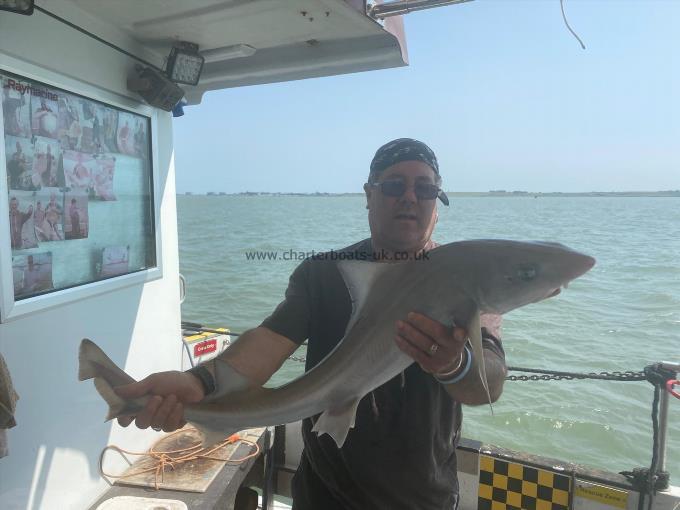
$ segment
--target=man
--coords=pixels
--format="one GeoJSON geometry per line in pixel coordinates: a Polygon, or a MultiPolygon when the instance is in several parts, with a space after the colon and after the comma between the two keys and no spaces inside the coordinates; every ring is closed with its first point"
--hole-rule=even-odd
{"type": "Polygon", "coordinates": [[[12,155],[8,162],[9,188],[12,189],[20,189],[22,184],[21,179],[26,168],[26,158],[21,145],[19,141],[16,141],[16,150],[12,155]]]}
{"type": "Polygon", "coordinates": [[[29,206],[28,211],[24,213],[19,210],[19,204],[16,197],[11,197],[9,204],[9,216],[11,239],[11,249],[20,249],[24,248],[24,245],[22,233],[24,224],[30,219],[33,213],[33,205],[29,206]]]}
{"type": "Polygon", "coordinates": [[[38,200],[36,204],[36,209],[34,213],[34,226],[36,235],[39,242],[50,241],[48,233],[50,231],[49,224],[46,224],[46,214],[44,208],[43,210],[42,201],[38,200]]]}
{"type": "Polygon", "coordinates": [[[57,197],[56,193],[52,192],[50,196],[50,200],[45,208],[45,220],[47,223],[47,230],[48,240],[55,241],[63,240],[62,231],[62,215],[63,209],[61,204],[56,201],[57,197]]]}
{"type": "Polygon", "coordinates": [[[48,143],[45,153],[39,153],[36,158],[36,165],[38,165],[39,171],[39,185],[43,187],[53,187],[57,185],[56,178],[56,169],[55,158],[51,151],[51,147],[48,143]],[[44,162],[40,161],[44,158],[44,162]]]}
{"type": "MultiPolygon", "coordinates": [[[[357,408],[356,424],[339,450],[330,436],[311,433],[314,417],[303,420],[304,453],[293,481],[294,510],[390,509],[454,510],[458,505],[455,448],[459,438],[461,419],[461,403],[476,405],[488,402],[479,375],[469,370],[470,350],[466,348],[466,332],[459,327],[449,328],[423,315],[412,313],[395,324],[395,343],[417,363],[363,399],[357,408]]],[[[242,374],[259,384],[266,382],[303,340],[308,339],[307,371],[323,359],[341,339],[351,312],[351,300],[333,258],[306,259],[292,274],[285,299],[261,326],[245,333],[220,357],[242,374]]],[[[415,257],[436,246],[430,237],[437,221],[436,198],[449,202],[440,187],[441,181],[436,155],[423,143],[412,139],[397,139],[379,148],[372,162],[368,181],[365,187],[371,238],[341,250],[381,261],[415,257]]],[[[165,372],[118,390],[122,397],[136,397],[149,392],[166,398],[154,397],[136,419],[138,428],[153,427],[173,430],[182,424],[182,403],[198,401],[215,386],[214,371],[210,364],[190,371],[194,378],[186,373],[165,372]]],[[[488,329],[484,329],[485,358],[491,399],[499,398],[506,371],[501,343],[488,329]]],[[[499,317],[486,317],[484,322],[498,334],[499,317]]],[[[125,426],[132,420],[120,419],[125,426]]]]}
{"type": "Polygon", "coordinates": [[[70,239],[78,239],[83,237],[80,228],[80,209],[75,198],[72,198],[69,208],[69,213],[71,224],[70,239]]]}
{"type": "Polygon", "coordinates": [[[21,294],[33,293],[44,289],[44,279],[42,273],[35,263],[33,255],[29,255],[27,258],[27,268],[24,272],[24,283],[21,294]]]}

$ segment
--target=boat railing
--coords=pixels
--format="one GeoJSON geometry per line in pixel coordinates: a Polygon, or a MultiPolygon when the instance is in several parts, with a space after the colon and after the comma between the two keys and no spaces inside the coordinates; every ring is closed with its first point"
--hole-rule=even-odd
{"type": "MultiPolygon", "coordinates": [[[[654,393],[652,408],[652,424],[653,440],[650,468],[636,468],[631,471],[620,471],[642,495],[653,495],[656,491],[668,489],[670,476],[666,469],[669,404],[671,395],[680,399],[680,393],[674,390],[674,386],[680,384],[677,378],[680,371],[680,363],[664,361],[648,365],[641,371],[618,371],[594,373],[582,373],[512,366],[508,366],[508,372],[519,372],[523,375],[508,374],[505,380],[520,381],[581,380],[585,379],[624,382],[648,381],[654,386],[654,393]]],[[[182,321],[183,336],[199,333],[214,333],[233,337],[242,334],[224,329],[209,328],[197,323],[182,321]]],[[[294,362],[306,363],[306,357],[293,355],[288,358],[294,362]]],[[[230,338],[225,344],[230,344],[230,338]]],[[[641,502],[639,508],[643,508],[641,502]]]]}

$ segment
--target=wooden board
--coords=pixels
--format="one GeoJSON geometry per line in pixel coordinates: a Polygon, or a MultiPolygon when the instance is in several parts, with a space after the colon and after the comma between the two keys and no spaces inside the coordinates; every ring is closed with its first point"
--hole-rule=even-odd
{"type": "MultiPolygon", "coordinates": [[[[198,459],[185,462],[173,467],[166,465],[164,472],[156,477],[155,471],[140,472],[157,466],[159,461],[149,456],[142,457],[129,467],[115,483],[121,485],[129,485],[156,488],[156,483],[159,488],[172,490],[192,492],[205,492],[209,486],[227,462],[240,459],[254,452],[254,446],[238,442],[226,446],[210,454],[211,457],[219,458],[224,460],[198,459]]],[[[181,432],[168,435],[153,446],[153,450],[157,452],[162,451],[166,452],[184,449],[199,444],[202,439],[202,434],[192,427],[186,426],[181,432]]],[[[264,433],[265,428],[243,430],[237,434],[243,438],[256,443],[264,433]]]]}

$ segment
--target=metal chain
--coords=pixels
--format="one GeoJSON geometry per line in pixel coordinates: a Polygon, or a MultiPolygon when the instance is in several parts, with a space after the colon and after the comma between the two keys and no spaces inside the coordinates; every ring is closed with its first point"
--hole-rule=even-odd
{"type": "MultiPolygon", "coordinates": [[[[505,380],[512,381],[534,381],[565,380],[574,380],[593,379],[619,381],[625,382],[647,380],[643,371],[621,371],[593,373],[579,373],[555,371],[509,366],[507,370],[530,373],[542,375],[508,375],[505,380]]],[[[306,357],[291,356],[287,358],[293,361],[305,363],[306,357]]]]}
{"type": "Polygon", "coordinates": [[[532,373],[541,375],[508,375],[505,380],[516,381],[562,380],[587,379],[593,379],[619,381],[642,381],[646,380],[645,372],[627,371],[622,372],[618,371],[594,373],[578,373],[535,369],[518,367],[508,367],[508,371],[515,371],[532,373]]]}

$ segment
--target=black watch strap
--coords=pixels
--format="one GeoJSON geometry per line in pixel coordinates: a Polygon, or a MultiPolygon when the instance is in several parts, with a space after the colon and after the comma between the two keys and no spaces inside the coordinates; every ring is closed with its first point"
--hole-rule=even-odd
{"type": "Polygon", "coordinates": [[[198,378],[203,386],[204,392],[204,396],[208,396],[216,390],[215,379],[207,368],[201,365],[197,365],[187,371],[198,378]]]}

